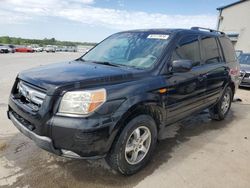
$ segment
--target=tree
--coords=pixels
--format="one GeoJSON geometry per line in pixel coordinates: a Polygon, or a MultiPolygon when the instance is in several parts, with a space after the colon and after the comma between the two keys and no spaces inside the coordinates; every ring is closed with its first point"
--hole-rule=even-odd
{"type": "Polygon", "coordinates": [[[9,36],[5,36],[1,37],[1,43],[6,44],[10,44],[11,42],[11,40],[9,36]]]}
{"type": "Polygon", "coordinates": [[[58,41],[54,38],[48,39],[49,38],[39,39],[28,39],[18,38],[6,36],[2,36],[1,38],[0,36],[0,43],[5,44],[22,45],[38,44],[40,46],[50,45],[65,46],[70,46],[85,45],[92,46],[90,45],[95,45],[95,43],[78,42],[62,41],[58,41]]]}

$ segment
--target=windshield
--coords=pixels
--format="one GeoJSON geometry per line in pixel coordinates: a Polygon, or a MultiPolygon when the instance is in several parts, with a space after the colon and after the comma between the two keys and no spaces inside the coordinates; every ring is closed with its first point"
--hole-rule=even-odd
{"type": "Polygon", "coordinates": [[[132,32],[130,33],[121,33],[115,34],[108,38],[102,42],[89,52],[82,57],[82,60],[86,61],[97,62],[104,62],[119,66],[123,66],[132,67],[143,69],[151,67],[160,57],[169,40],[168,39],[169,35],[163,34],[151,34],[139,32],[132,32]]]}
{"type": "Polygon", "coordinates": [[[240,64],[245,64],[250,65],[250,54],[242,54],[239,56],[239,60],[240,64]]]}

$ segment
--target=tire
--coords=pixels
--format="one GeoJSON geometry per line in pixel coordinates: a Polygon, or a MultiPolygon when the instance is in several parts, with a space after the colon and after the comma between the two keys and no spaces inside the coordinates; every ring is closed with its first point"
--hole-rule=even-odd
{"type": "Polygon", "coordinates": [[[127,123],[122,131],[118,137],[115,140],[110,151],[107,156],[106,160],[110,167],[124,175],[130,175],[134,174],[143,168],[150,160],[156,145],[157,139],[157,129],[156,124],[152,117],[148,115],[138,115],[127,123]],[[137,160],[133,160],[137,157],[133,157],[137,151],[138,155],[137,160]],[[137,139],[138,134],[143,137],[139,137],[138,142],[136,142],[136,137],[137,139]],[[145,141],[141,140],[144,136],[145,141]],[[149,135],[147,138],[147,132],[149,135]],[[127,152],[126,150],[127,147],[127,152]]]}
{"type": "Polygon", "coordinates": [[[232,89],[229,87],[227,87],[224,92],[221,98],[217,104],[209,110],[209,112],[211,119],[215,120],[220,121],[224,119],[228,113],[230,109],[233,97],[232,89]],[[226,105],[228,106],[225,106],[226,105]]]}

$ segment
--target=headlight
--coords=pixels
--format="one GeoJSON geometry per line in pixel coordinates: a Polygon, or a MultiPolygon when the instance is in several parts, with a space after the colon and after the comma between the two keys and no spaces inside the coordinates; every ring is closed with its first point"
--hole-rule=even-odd
{"type": "Polygon", "coordinates": [[[61,101],[59,109],[59,113],[74,114],[84,115],[89,114],[89,113],[94,111],[102,105],[106,100],[106,90],[104,89],[98,89],[98,90],[78,91],[74,91],[65,93],[61,101]]]}

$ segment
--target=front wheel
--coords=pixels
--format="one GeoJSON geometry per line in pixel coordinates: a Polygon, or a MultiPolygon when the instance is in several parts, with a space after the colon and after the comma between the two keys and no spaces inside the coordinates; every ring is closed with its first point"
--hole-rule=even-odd
{"type": "Polygon", "coordinates": [[[149,115],[140,115],[129,121],[123,130],[116,140],[115,140],[110,152],[107,156],[106,159],[109,165],[114,169],[124,175],[131,175],[137,172],[145,166],[150,159],[153,153],[156,144],[157,138],[157,130],[155,122],[149,115]]]}
{"type": "Polygon", "coordinates": [[[229,87],[227,87],[222,96],[220,100],[215,106],[210,109],[209,110],[210,115],[212,119],[217,120],[219,121],[224,119],[225,118],[227,114],[230,109],[232,101],[233,96],[232,89],[229,87]]]}

